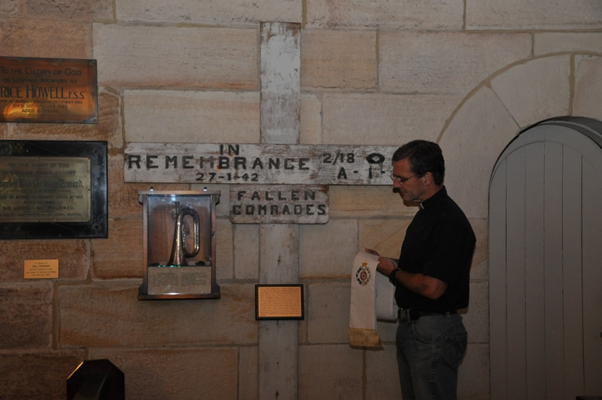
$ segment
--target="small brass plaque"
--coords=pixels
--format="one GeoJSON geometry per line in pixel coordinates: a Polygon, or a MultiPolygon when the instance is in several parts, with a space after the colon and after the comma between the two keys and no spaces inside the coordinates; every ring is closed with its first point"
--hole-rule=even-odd
{"type": "Polygon", "coordinates": [[[47,122],[70,123],[97,123],[97,72],[96,60],[23,58],[0,57],[0,122],[47,122]]]}
{"type": "Polygon", "coordinates": [[[59,278],[59,264],[58,260],[24,260],[24,279],[55,279],[59,278]]]}
{"type": "Polygon", "coordinates": [[[90,159],[82,157],[1,157],[0,162],[0,222],[88,222],[91,217],[91,166],[90,159]]]}
{"type": "Polygon", "coordinates": [[[299,284],[292,284],[288,285],[256,285],[256,320],[267,319],[304,319],[303,285],[299,284]]]}

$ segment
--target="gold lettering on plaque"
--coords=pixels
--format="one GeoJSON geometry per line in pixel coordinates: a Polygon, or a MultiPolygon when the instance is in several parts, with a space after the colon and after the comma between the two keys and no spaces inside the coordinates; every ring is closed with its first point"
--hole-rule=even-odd
{"type": "Polygon", "coordinates": [[[91,217],[91,162],[89,158],[81,157],[1,157],[0,162],[0,222],[88,222],[91,217]]]}
{"type": "Polygon", "coordinates": [[[0,57],[0,122],[55,122],[78,123],[97,123],[97,87],[96,60],[70,59],[20,58],[0,57]]]}
{"type": "Polygon", "coordinates": [[[59,277],[59,260],[24,260],[24,279],[42,279],[46,278],[55,279],[59,277]]]}

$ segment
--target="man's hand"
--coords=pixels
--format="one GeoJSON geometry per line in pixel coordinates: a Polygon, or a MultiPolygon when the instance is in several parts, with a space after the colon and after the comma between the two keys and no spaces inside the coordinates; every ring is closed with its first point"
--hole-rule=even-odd
{"type": "Polygon", "coordinates": [[[377,271],[382,274],[388,277],[389,277],[390,273],[396,268],[396,266],[390,259],[380,256],[380,254],[376,251],[375,250],[366,248],[365,251],[366,252],[374,255],[379,256],[379,263],[377,266],[377,271]]]}
{"type": "MultiPolygon", "coordinates": [[[[436,299],[445,293],[447,286],[445,282],[430,276],[422,274],[410,273],[402,270],[396,274],[396,280],[401,284],[410,290],[431,299],[436,299]]],[[[391,273],[397,266],[390,259],[380,256],[379,253],[371,249],[365,249],[365,252],[379,256],[379,263],[377,266],[377,271],[386,276],[389,277],[391,273]]]]}

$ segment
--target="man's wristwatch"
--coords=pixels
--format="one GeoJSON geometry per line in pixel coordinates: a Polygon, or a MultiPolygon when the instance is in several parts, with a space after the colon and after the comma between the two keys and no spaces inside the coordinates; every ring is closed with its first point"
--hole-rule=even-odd
{"type": "Polygon", "coordinates": [[[397,273],[398,273],[402,270],[399,268],[394,268],[389,275],[389,279],[392,284],[397,285],[398,281],[397,283],[396,277],[397,273]]]}

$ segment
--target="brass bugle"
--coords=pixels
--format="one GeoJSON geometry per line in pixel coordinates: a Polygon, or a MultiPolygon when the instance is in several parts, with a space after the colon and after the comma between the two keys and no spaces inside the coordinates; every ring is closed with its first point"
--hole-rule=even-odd
{"type": "Polygon", "coordinates": [[[175,202],[176,208],[176,220],[171,254],[168,265],[183,266],[188,266],[186,258],[191,258],[196,256],[200,250],[200,218],[197,211],[190,207],[185,207],[180,211],[180,202],[175,202]],[[184,220],[185,216],[189,216],[192,218],[193,232],[193,247],[192,251],[188,251],[186,237],[186,224],[184,220]]]}

